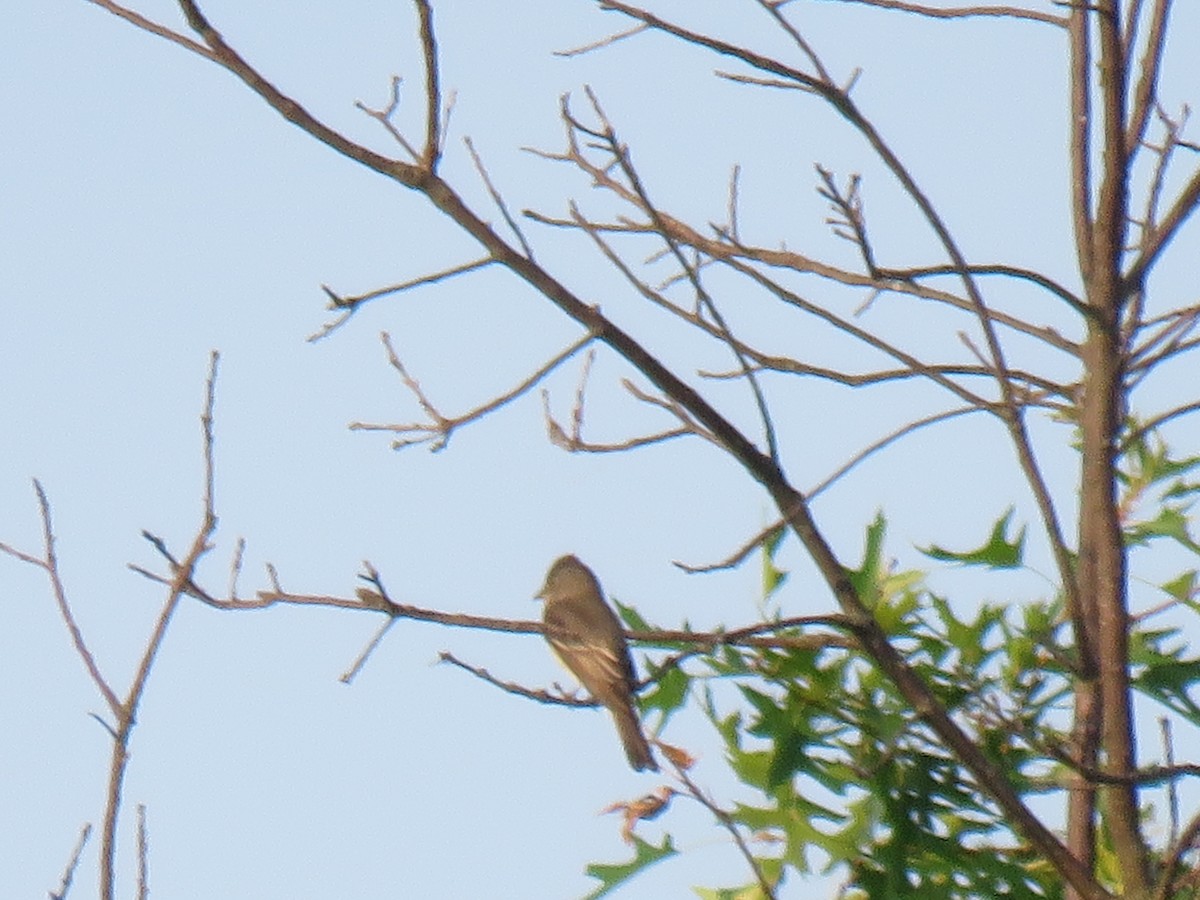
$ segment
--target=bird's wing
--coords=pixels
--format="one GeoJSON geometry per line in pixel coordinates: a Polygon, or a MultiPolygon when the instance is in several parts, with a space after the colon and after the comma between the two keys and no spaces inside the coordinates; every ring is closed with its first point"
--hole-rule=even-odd
{"type": "Polygon", "coordinates": [[[562,615],[552,608],[546,610],[545,623],[549,627],[548,640],[565,664],[597,699],[604,700],[615,686],[629,686],[632,682],[632,666],[622,640],[615,641],[601,630],[601,637],[592,637],[595,631],[584,632],[575,617],[562,615]]]}

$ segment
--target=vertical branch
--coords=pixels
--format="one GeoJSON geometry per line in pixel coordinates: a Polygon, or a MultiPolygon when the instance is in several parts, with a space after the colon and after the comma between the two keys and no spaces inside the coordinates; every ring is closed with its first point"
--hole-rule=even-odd
{"type": "MultiPolygon", "coordinates": [[[[1127,200],[1128,180],[1125,120],[1126,74],[1120,36],[1119,13],[1116,0],[1106,0],[1097,8],[1099,56],[1098,64],[1102,122],[1101,126],[1102,168],[1093,239],[1094,247],[1092,262],[1097,275],[1107,276],[1110,272],[1119,273],[1127,225],[1127,200]]],[[[1103,308],[1096,310],[1099,319],[1103,320],[1110,311],[1103,308]]],[[[1118,303],[1121,298],[1113,297],[1111,303],[1118,303]]]]}
{"type": "MultiPolygon", "coordinates": [[[[1091,56],[1090,13],[1086,5],[1071,8],[1068,26],[1070,54],[1070,117],[1069,121],[1073,226],[1078,264],[1085,285],[1091,282],[1092,263],[1091,108],[1091,56]]],[[[1100,703],[1096,680],[1095,595],[1080,589],[1073,617],[1080,662],[1074,689],[1071,743],[1074,756],[1083,767],[1094,768],[1098,760],[1100,703]]],[[[1081,775],[1075,777],[1067,801],[1067,845],[1073,855],[1090,871],[1095,869],[1097,793],[1093,784],[1081,775]]],[[[1076,900],[1080,895],[1070,886],[1067,900],[1076,900]]]]}
{"type": "Polygon", "coordinates": [[[129,756],[129,744],[147,681],[171,620],[193,576],[197,563],[210,547],[209,542],[217,523],[214,508],[214,448],[213,415],[219,355],[214,351],[211,355],[204,410],[201,419],[204,447],[204,484],[202,520],[187,555],[175,569],[167,598],[148,641],[126,697],[120,707],[111,758],[100,854],[100,900],[113,900],[115,893],[116,833],[125,774],[129,756]]]}
{"type": "Polygon", "coordinates": [[[1085,282],[1091,269],[1092,213],[1091,178],[1091,61],[1089,12],[1086,5],[1071,8],[1069,22],[1070,68],[1070,148],[1072,179],[1072,202],[1076,248],[1082,274],[1085,282]]]}
{"type": "Polygon", "coordinates": [[[138,804],[137,809],[137,900],[146,900],[149,896],[148,849],[148,837],[146,825],[146,804],[138,804]]]}
{"type": "Polygon", "coordinates": [[[1102,770],[1118,779],[1104,788],[1106,820],[1125,887],[1136,898],[1148,892],[1147,852],[1141,835],[1136,787],[1127,778],[1137,765],[1130,684],[1125,549],[1116,492],[1116,436],[1122,420],[1124,367],[1120,323],[1125,298],[1121,268],[1128,225],[1128,164],[1126,120],[1127,75],[1117,2],[1106,0],[1096,6],[1102,159],[1089,269],[1085,278],[1088,302],[1095,314],[1088,319],[1088,337],[1084,347],[1085,388],[1081,414],[1082,446],[1079,577],[1083,595],[1095,598],[1096,663],[1099,680],[1102,770]]]}
{"type": "Polygon", "coordinates": [[[432,8],[429,0],[414,0],[418,12],[420,37],[424,59],[426,99],[426,141],[421,160],[421,166],[431,173],[436,170],[440,158],[442,139],[440,124],[441,106],[440,81],[432,8]]]}

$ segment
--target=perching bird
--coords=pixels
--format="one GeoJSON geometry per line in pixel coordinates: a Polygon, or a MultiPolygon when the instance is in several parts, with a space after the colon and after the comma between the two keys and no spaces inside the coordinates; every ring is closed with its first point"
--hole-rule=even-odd
{"type": "Polygon", "coordinates": [[[636,681],[633,665],[619,620],[604,599],[599,583],[592,571],[573,555],[566,555],[555,561],[548,571],[544,586],[536,596],[544,601],[543,620],[547,628],[545,636],[558,657],[592,696],[611,713],[630,765],[637,771],[658,769],[642,731],[633,700],[636,681]]]}

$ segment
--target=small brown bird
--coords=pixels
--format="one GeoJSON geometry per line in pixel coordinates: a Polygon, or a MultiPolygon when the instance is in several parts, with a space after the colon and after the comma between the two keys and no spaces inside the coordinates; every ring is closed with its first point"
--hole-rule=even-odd
{"type": "Polygon", "coordinates": [[[642,731],[633,700],[636,682],[634,669],[622,628],[616,615],[605,601],[598,581],[592,571],[575,556],[567,555],[555,561],[549,569],[544,586],[536,596],[544,601],[543,620],[547,627],[546,638],[559,658],[591,695],[611,713],[630,765],[637,771],[658,769],[642,731]]]}

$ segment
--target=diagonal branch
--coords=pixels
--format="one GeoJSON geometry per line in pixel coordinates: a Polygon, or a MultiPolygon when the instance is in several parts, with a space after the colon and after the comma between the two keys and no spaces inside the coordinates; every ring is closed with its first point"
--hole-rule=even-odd
{"type": "Polygon", "coordinates": [[[38,501],[42,525],[43,554],[40,558],[18,550],[10,545],[0,542],[0,552],[5,553],[19,560],[44,570],[49,580],[59,612],[71,638],[75,651],[112,714],[119,717],[122,710],[121,702],[101,672],[93,654],[87,644],[69,603],[65,586],[60,572],[50,506],[45,490],[36,478],[33,482],[38,501]]]}
{"type": "Polygon", "coordinates": [[[321,286],[329,300],[328,310],[343,310],[341,315],[326,323],[316,332],[306,339],[310,342],[315,342],[326,337],[346,323],[359,308],[370,301],[394,294],[401,293],[417,287],[437,283],[455,276],[478,270],[495,262],[490,256],[475,260],[433,273],[358,295],[339,295],[326,285],[321,286]]]}
{"type": "Polygon", "coordinates": [[[1200,204],[1200,168],[1198,168],[1170,207],[1153,233],[1147,236],[1140,252],[1124,275],[1122,293],[1127,295],[1141,289],[1145,277],[1159,256],[1200,204]]]}
{"type": "Polygon", "coordinates": [[[1125,150],[1127,156],[1132,156],[1143,141],[1157,97],[1158,81],[1161,70],[1166,43],[1167,23],[1171,0],[1155,0],[1149,33],[1139,67],[1140,71],[1138,82],[1133,93],[1133,107],[1130,113],[1125,150]]]}

